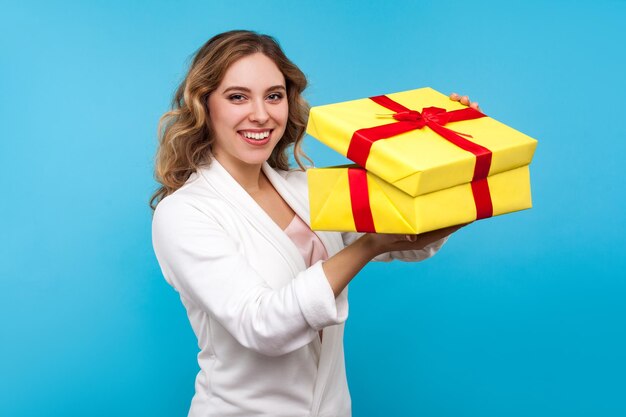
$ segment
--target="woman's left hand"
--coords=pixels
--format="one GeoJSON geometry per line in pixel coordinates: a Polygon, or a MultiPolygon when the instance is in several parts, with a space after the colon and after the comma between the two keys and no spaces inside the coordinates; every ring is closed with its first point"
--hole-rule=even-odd
{"type": "Polygon", "coordinates": [[[475,109],[476,110],[481,111],[481,110],[477,102],[472,102],[467,95],[463,96],[460,95],[456,93],[452,93],[449,97],[452,101],[457,101],[466,106],[468,106],[475,109]]]}

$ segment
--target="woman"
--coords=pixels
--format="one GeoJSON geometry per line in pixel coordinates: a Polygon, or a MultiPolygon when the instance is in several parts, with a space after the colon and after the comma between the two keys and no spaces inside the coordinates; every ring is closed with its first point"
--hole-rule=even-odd
{"type": "Polygon", "coordinates": [[[307,180],[300,159],[308,107],[301,95],[307,84],[304,74],[288,60],[273,38],[246,31],[232,31],[215,36],[197,52],[187,75],[175,95],[173,110],[163,116],[155,173],[162,186],[153,197],[153,245],[165,278],[179,293],[199,342],[199,371],[189,416],[350,416],[351,409],[343,356],[343,324],[348,314],[347,285],[369,260],[422,260],[434,254],[455,227],[414,236],[365,234],[313,233],[308,226],[307,180]],[[290,171],[286,151],[291,145],[301,170],[290,171]]]}

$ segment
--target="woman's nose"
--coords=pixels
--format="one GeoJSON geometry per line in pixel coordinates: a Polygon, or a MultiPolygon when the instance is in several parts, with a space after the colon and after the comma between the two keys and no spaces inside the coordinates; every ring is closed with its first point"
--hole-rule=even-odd
{"type": "Polygon", "coordinates": [[[265,100],[259,101],[254,101],[252,107],[249,117],[250,117],[250,120],[258,123],[263,124],[268,121],[269,117],[269,113],[267,112],[265,100]]]}

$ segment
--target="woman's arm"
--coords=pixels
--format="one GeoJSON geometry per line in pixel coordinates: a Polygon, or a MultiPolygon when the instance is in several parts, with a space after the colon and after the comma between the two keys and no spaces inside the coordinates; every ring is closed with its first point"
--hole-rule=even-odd
{"type": "MultiPolygon", "coordinates": [[[[423,252],[419,258],[423,259],[433,254],[428,249],[437,250],[448,237],[464,225],[454,226],[417,235],[401,235],[365,234],[352,242],[341,251],[324,262],[324,273],[336,297],[368,262],[377,257],[381,260],[402,259],[409,259],[402,254],[408,251],[414,251],[423,252]],[[387,255],[384,259],[381,255],[387,255]]],[[[468,97],[455,93],[449,95],[451,101],[457,101],[464,105],[480,111],[479,104],[468,97]]]]}
{"type": "MultiPolygon", "coordinates": [[[[326,261],[323,265],[327,278],[335,295],[338,295],[365,265],[376,257],[380,260],[402,259],[409,260],[411,256],[403,256],[409,251],[421,251],[419,258],[423,259],[431,255],[434,250],[438,249],[448,236],[464,225],[459,225],[417,235],[365,234],[352,242],[348,246],[326,261]]],[[[449,99],[480,111],[478,103],[470,100],[468,96],[462,96],[456,93],[451,93],[449,99]]]]}
{"type": "Polygon", "coordinates": [[[419,251],[447,237],[463,226],[454,226],[417,235],[369,234],[365,234],[343,249],[323,263],[324,272],[335,296],[339,295],[348,284],[367,263],[376,257],[386,253],[400,251],[419,251]]]}

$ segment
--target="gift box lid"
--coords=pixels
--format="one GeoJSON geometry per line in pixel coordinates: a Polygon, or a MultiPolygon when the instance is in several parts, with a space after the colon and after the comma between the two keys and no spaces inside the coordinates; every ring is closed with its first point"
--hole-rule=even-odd
{"type": "Polygon", "coordinates": [[[496,120],[466,107],[429,87],[402,92],[326,105],[312,107],[310,112],[307,133],[413,197],[461,184],[530,164],[536,147],[536,140],[496,120]],[[379,138],[382,125],[382,135],[390,137],[379,138]],[[388,136],[396,130],[401,133],[388,136]]]}

